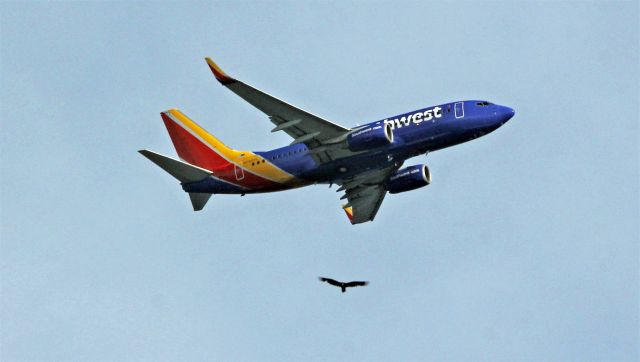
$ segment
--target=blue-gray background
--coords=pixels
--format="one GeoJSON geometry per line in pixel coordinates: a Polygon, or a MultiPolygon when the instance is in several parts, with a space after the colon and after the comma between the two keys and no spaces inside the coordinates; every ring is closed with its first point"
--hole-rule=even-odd
{"type": "Polygon", "coordinates": [[[156,3],[1,3],[1,359],[6,360],[506,360],[636,360],[638,356],[639,216],[638,101],[638,2],[367,4],[255,2],[198,4],[156,3]],[[195,213],[175,180],[135,152],[141,147],[176,155],[158,112],[176,106],[232,147],[264,151],[291,142],[285,134],[271,134],[268,118],[216,83],[202,57],[210,55],[229,73],[283,99],[340,124],[352,126],[426,106],[459,99],[485,99],[516,108],[516,116],[501,129],[481,139],[414,160],[428,163],[435,181],[428,188],[387,197],[375,222],[353,227],[348,223],[334,189],[318,186],[267,195],[213,196],[203,212],[195,213]],[[367,279],[371,285],[344,293],[316,281],[319,274],[345,280],[367,279]]]}

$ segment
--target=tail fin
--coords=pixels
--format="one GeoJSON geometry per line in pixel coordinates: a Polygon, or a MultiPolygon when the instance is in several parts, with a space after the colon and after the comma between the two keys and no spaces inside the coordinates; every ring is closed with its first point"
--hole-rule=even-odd
{"type": "Polygon", "coordinates": [[[226,165],[234,158],[236,151],[228,147],[219,140],[210,134],[177,109],[173,109],[160,113],[176,150],[181,159],[191,164],[210,170],[215,170],[226,165]]]}
{"type": "MultiPolygon", "coordinates": [[[[144,156],[164,170],[183,183],[200,181],[208,177],[212,174],[211,171],[156,153],[148,150],[140,150],[139,152],[144,156]]],[[[205,193],[189,193],[190,199],[195,212],[203,208],[211,196],[211,194],[205,193]]]]}

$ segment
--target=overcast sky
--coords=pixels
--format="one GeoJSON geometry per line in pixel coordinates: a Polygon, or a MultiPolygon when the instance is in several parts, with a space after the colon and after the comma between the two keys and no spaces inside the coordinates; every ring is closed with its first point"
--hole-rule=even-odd
{"type": "Polygon", "coordinates": [[[71,3],[0,3],[0,138],[0,299],[0,359],[5,360],[287,360],[618,361],[638,359],[639,290],[639,2],[374,3],[363,2],[71,3]],[[440,103],[466,99],[484,99],[516,109],[516,116],[503,127],[486,137],[407,162],[429,164],[434,183],[423,189],[387,197],[374,223],[351,226],[340,207],[339,195],[325,185],[263,195],[213,196],[203,211],[195,213],[176,180],[135,152],[144,148],[176,156],[158,112],[176,106],[231,147],[262,151],[290,143],[288,135],[271,133],[268,118],[216,82],[202,58],[212,56],[227,73],[333,122],[349,127],[440,103]],[[345,280],[369,280],[371,285],[344,293],[317,280],[319,275],[345,280]]]}

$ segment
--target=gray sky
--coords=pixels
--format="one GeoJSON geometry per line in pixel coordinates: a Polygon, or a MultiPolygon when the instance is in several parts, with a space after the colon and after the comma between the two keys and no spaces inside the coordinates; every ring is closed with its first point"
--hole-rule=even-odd
{"type": "Polygon", "coordinates": [[[639,213],[638,85],[639,3],[633,2],[510,3],[303,3],[265,2],[221,3],[0,3],[1,149],[0,357],[4,360],[400,360],[573,361],[638,360],[639,213]],[[285,134],[271,134],[268,118],[216,83],[202,58],[210,55],[231,75],[334,122],[351,126],[439,103],[463,99],[484,99],[516,108],[516,116],[500,130],[480,139],[407,162],[428,162],[434,182],[424,189],[387,197],[375,222],[351,227],[340,207],[339,195],[323,185],[267,195],[213,196],[203,212],[195,213],[175,180],[135,152],[143,148],[176,155],[158,112],[176,106],[231,147],[265,151],[291,142],[285,134]],[[316,281],[319,275],[347,280],[370,279],[371,285],[344,293],[316,281]]]}

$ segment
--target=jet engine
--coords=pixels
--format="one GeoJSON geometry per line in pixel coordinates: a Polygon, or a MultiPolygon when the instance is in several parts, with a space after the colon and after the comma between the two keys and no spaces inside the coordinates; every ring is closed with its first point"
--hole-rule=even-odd
{"type": "Polygon", "coordinates": [[[373,149],[391,144],[394,138],[391,124],[386,123],[367,127],[361,129],[357,129],[347,136],[347,144],[350,151],[360,151],[373,149]]]}
{"type": "Polygon", "coordinates": [[[429,169],[426,165],[414,165],[399,170],[392,174],[390,176],[385,185],[387,191],[392,194],[413,190],[431,184],[431,177],[429,169]]]}

